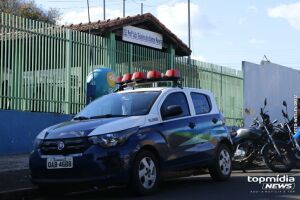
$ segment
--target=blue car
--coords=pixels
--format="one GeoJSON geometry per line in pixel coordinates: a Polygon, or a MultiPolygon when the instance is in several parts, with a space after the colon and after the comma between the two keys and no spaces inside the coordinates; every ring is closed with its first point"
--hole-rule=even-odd
{"type": "Polygon", "coordinates": [[[87,106],[70,121],[55,125],[45,129],[37,136],[34,149],[30,157],[30,166],[32,182],[42,188],[51,188],[57,186],[77,183],[81,185],[103,185],[126,184],[137,193],[145,195],[152,193],[157,189],[159,181],[167,174],[185,171],[197,170],[208,169],[212,178],[217,181],[225,181],[230,177],[232,168],[232,141],[224,123],[224,119],[218,108],[212,93],[204,89],[184,88],[179,86],[163,87],[141,87],[128,87],[117,92],[106,95],[95,100],[87,106]]]}

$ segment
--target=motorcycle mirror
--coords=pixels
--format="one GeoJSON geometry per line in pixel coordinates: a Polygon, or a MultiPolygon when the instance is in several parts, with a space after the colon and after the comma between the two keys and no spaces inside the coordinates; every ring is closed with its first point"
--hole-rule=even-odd
{"type": "Polygon", "coordinates": [[[267,104],[267,98],[265,98],[264,102],[264,106],[268,105],[267,104]]]}
{"type": "Polygon", "coordinates": [[[278,120],[275,120],[271,123],[274,124],[278,122],[278,120]]]}
{"type": "Polygon", "coordinates": [[[283,101],[283,106],[287,107],[287,105],[286,101],[283,101]]]}

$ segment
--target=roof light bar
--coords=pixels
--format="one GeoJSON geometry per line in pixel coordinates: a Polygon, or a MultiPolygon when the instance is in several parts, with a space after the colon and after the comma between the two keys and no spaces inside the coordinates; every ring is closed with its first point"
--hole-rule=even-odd
{"type": "Polygon", "coordinates": [[[169,69],[171,70],[167,70],[165,74],[158,72],[160,71],[152,70],[147,72],[147,76],[144,72],[135,72],[132,74],[128,73],[123,75],[123,76],[118,78],[116,81],[117,85],[118,83],[120,88],[115,91],[120,91],[124,90],[127,86],[135,87],[138,85],[151,83],[160,82],[168,82],[172,81],[173,83],[173,87],[182,87],[182,80],[184,79],[181,79],[179,70],[173,69],[169,69]]]}
{"type": "Polygon", "coordinates": [[[121,84],[122,82],[123,76],[121,76],[117,78],[116,81],[117,84],[121,84]]]}
{"type": "Polygon", "coordinates": [[[162,76],[160,72],[155,70],[151,70],[153,71],[149,71],[147,74],[147,79],[150,80],[158,80],[162,78],[162,76]]]}
{"type": "Polygon", "coordinates": [[[180,78],[180,74],[179,70],[173,69],[169,69],[171,70],[167,70],[165,76],[165,78],[170,79],[179,79],[180,78]]]}
{"type": "Polygon", "coordinates": [[[131,79],[133,81],[138,82],[146,80],[146,76],[144,72],[134,72],[131,79]]]}
{"type": "Polygon", "coordinates": [[[128,73],[126,74],[124,74],[122,79],[122,83],[127,83],[131,82],[132,76],[132,74],[128,73]]]}

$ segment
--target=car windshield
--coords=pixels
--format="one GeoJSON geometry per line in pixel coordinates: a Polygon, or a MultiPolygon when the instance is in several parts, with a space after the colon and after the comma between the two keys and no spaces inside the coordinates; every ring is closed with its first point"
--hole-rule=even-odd
{"type": "Polygon", "coordinates": [[[79,113],[74,117],[74,120],[80,120],[98,118],[118,117],[123,116],[128,116],[145,115],[149,112],[151,107],[156,99],[160,93],[155,91],[148,91],[146,92],[138,92],[118,93],[114,93],[106,95],[95,100],[88,105],[79,113]]]}

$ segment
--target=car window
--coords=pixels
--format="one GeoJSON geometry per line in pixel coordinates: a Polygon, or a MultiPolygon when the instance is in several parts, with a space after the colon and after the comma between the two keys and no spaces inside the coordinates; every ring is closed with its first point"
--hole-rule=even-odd
{"type": "Polygon", "coordinates": [[[105,115],[122,115],[127,116],[144,115],[148,114],[153,104],[161,92],[150,91],[148,92],[139,92],[117,93],[112,93],[101,97],[95,100],[86,106],[76,117],[80,116],[88,118],[105,115]]]}
{"type": "Polygon", "coordinates": [[[160,111],[162,114],[162,111],[166,109],[168,106],[173,105],[179,105],[182,109],[182,114],[180,115],[170,117],[166,117],[162,119],[165,120],[177,118],[187,116],[191,115],[190,114],[188,103],[185,94],[182,92],[174,92],[176,93],[172,93],[167,96],[162,105],[160,111]]]}
{"type": "Polygon", "coordinates": [[[207,95],[199,93],[193,93],[195,92],[191,93],[191,96],[195,110],[196,114],[202,114],[210,112],[211,109],[209,97],[207,95]]]}

